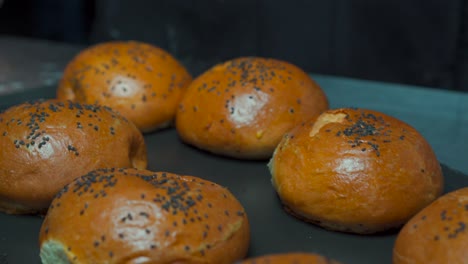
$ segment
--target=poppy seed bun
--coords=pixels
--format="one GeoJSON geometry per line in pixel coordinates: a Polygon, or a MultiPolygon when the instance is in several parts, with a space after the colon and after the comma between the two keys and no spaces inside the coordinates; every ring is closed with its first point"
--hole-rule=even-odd
{"type": "Polygon", "coordinates": [[[440,165],[430,145],[413,127],[393,117],[372,110],[344,108],[327,111],[311,122],[302,124],[285,136],[277,148],[269,165],[272,177],[272,182],[286,210],[299,218],[331,230],[366,234],[378,232],[401,226],[420,210],[437,198],[443,190],[443,177],[440,165]]]}
{"type": "Polygon", "coordinates": [[[422,210],[409,221],[405,225],[400,231],[395,242],[393,253],[393,264],[416,263],[434,264],[443,263],[467,263],[468,257],[468,186],[451,192],[442,196],[422,210]]]}
{"type": "Polygon", "coordinates": [[[65,185],[74,179],[94,169],[111,166],[134,167],[144,169],[147,164],[146,149],[143,136],[139,130],[130,122],[107,107],[52,100],[21,104],[8,109],[0,115],[0,211],[12,214],[41,213],[45,211],[56,193],[65,185]]]}
{"type": "Polygon", "coordinates": [[[189,86],[180,103],[176,116],[176,127],[181,139],[188,144],[213,153],[243,159],[265,159],[271,157],[274,149],[281,139],[282,135],[306,118],[317,116],[328,108],[328,101],[323,91],[304,71],[289,63],[279,60],[254,57],[243,57],[228,61],[213,67],[195,79],[189,86]]]}
{"type": "Polygon", "coordinates": [[[177,106],[181,97],[187,86],[192,80],[191,76],[181,63],[163,49],[144,43],[132,41],[112,41],[95,45],[83,50],[67,64],[56,94],[58,99],[67,99],[84,103],[96,103],[108,106],[119,112],[131,121],[143,132],[149,132],[166,127],[172,124],[177,106]]]}
{"type": "Polygon", "coordinates": [[[241,259],[246,255],[249,244],[249,223],[243,207],[227,189],[216,184],[193,176],[180,176],[170,173],[131,169],[100,169],[78,178],[66,187],[55,197],[42,225],[40,233],[40,256],[44,264],[77,263],[150,263],[166,264],[179,263],[197,263],[229,264],[241,259]]]}
{"type": "Polygon", "coordinates": [[[239,264],[339,264],[339,262],[330,259],[321,255],[312,253],[292,252],[294,253],[289,253],[273,254],[252,258],[244,260],[239,264]]]}

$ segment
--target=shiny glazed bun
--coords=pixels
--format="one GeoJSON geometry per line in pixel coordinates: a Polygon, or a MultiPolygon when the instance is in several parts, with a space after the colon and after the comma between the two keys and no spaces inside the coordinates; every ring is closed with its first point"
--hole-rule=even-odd
{"type": "Polygon", "coordinates": [[[51,100],[41,102],[25,103],[10,108],[0,115],[0,211],[12,214],[33,213],[40,213],[45,211],[56,193],[65,185],[77,177],[97,168],[112,166],[133,167],[144,169],[147,164],[146,149],[143,136],[139,130],[130,122],[107,107],[51,100]]]}
{"type": "Polygon", "coordinates": [[[241,259],[246,255],[249,244],[250,234],[247,216],[242,206],[228,190],[214,183],[192,176],[180,176],[170,173],[131,169],[99,169],[79,178],[64,188],[54,199],[42,225],[40,233],[40,256],[44,264],[77,263],[153,263],[161,264],[194,263],[230,264],[241,259]]]}
{"type": "Polygon", "coordinates": [[[339,262],[328,258],[318,254],[310,253],[294,252],[292,253],[288,253],[274,254],[257,257],[244,260],[239,264],[339,264],[339,262]]]}
{"type": "Polygon", "coordinates": [[[441,263],[467,263],[468,257],[468,187],[460,189],[456,190],[444,195],[422,210],[409,221],[405,225],[399,233],[396,240],[393,252],[393,264],[414,263],[436,264],[441,263]]]}
{"type": "Polygon", "coordinates": [[[126,117],[144,132],[148,132],[172,125],[178,103],[187,86],[192,80],[191,76],[181,63],[163,49],[144,43],[132,41],[113,41],[95,45],[81,51],[66,67],[58,88],[57,99],[67,99],[85,103],[97,103],[111,107],[126,117]]]}
{"type": "Polygon", "coordinates": [[[181,139],[187,143],[207,151],[218,154],[243,159],[264,159],[270,157],[283,134],[304,120],[318,115],[328,108],[328,101],[323,91],[304,71],[289,63],[279,60],[254,57],[243,57],[228,61],[213,67],[195,79],[189,86],[180,103],[176,116],[176,127],[181,139]]]}
{"type": "Polygon", "coordinates": [[[401,226],[420,210],[437,198],[443,190],[443,177],[440,165],[430,145],[413,127],[395,118],[372,110],[356,109],[336,109],[327,111],[311,122],[299,126],[290,133],[286,134],[277,148],[269,164],[272,176],[272,182],[286,210],[299,218],[332,230],[359,233],[373,233],[401,226]]]}

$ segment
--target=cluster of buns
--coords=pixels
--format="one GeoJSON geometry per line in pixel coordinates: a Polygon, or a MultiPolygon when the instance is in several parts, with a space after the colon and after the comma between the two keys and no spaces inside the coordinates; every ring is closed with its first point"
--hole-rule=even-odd
{"type": "Polygon", "coordinates": [[[379,112],[363,109],[342,108],[325,111],[318,117],[307,121],[285,134],[275,150],[269,164],[273,185],[286,211],[298,218],[330,230],[363,234],[372,234],[393,229],[397,230],[397,237],[393,250],[393,264],[411,263],[465,263],[468,258],[468,252],[466,248],[468,244],[468,188],[462,188],[443,195],[444,179],[440,165],[431,147],[421,134],[409,125],[395,118],[379,112]]]}
{"type": "Polygon", "coordinates": [[[57,91],[57,98],[70,100],[83,103],[95,103],[108,106],[117,111],[131,121],[143,132],[151,132],[172,125],[175,120],[177,131],[184,142],[213,153],[243,159],[267,159],[271,156],[282,135],[307,118],[315,117],[329,108],[325,93],[302,69],[285,61],[256,57],[241,57],[214,66],[193,80],[186,68],[167,52],[155,46],[134,41],[126,42],[116,41],[98,44],[82,51],[67,65],[57,91]]]}
{"type": "Polygon", "coordinates": [[[466,257],[468,205],[466,189],[441,197],[444,181],[440,165],[430,145],[416,129],[396,118],[372,110],[348,108],[330,109],[326,95],[308,74],[296,66],[281,60],[256,57],[239,57],[214,66],[193,80],[185,67],[167,52],[149,44],[130,41],[102,43],[81,51],[67,66],[57,90],[57,98],[14,106],[0,115],[0,211],[14,214],[27,213],[47,213],[40,232],[41,258],[44,263],[224,263],[339,263],[317,254],[297,253],[270,255],[244,260],[249,246],[250,233],[247,215],[239,201],[225,188],[197,177],[147,171],[147,154],[143,135],[173,125],[181,141],[207,152],[238,159],[257,159],[268,160],[273,185],[285,210],[293,216],[333,231],[369,234],[403,227],[395,244],[394,263],[429,263],[435,261],[455,263],[466,257]]]}

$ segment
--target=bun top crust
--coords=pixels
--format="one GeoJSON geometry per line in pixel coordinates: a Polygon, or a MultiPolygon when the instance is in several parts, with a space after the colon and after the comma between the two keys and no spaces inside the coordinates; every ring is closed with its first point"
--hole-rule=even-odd
{"type": "Polygon", "coordinates": [[[442,196],[422,210],[409,221],[405,225],[397,236],[393,252],[393,263],[397,264],[410,263],[465,263],[468,258],[468,252],[467,248],[468,242],[468,186],[451,192],[442,196]]]}
{"type": "Polygon", "coordinates": [[[189,86],[179,106],[176,116],[176,127],[183,140],[200,148],[215,153],[239,158],[254,159],[261,159],[270,157],[283,134],[304,120],[317,116],[328,108],[328,102],[326,96],[319,86],[302,70],[296,66],[280,60],[255,57],[240,57],[215,66],[196,78],[189,86]]]}
{"type": "Polygon", "coordinates": [[[145,133],[170,125],[173,120],[178,103],[185,89],[192,79],[191,75],[180,62],[163,49],[144,43],[133,41],[112,41],[95,45],[83,50],[74,58],[67,65],[57,91],[57,98],[71,100],[86,103],[96,103],[109,106],[126,117],[145,133]]]}
{"type": "Polygon", "coordinates": [[[245,257],[249,243],[249,227],[246,213],[241,205],[228,190],[214,183],[193,176],[181,176],[164,172],[154,172],[132,169],[99,169],[79,178],[64,188],[55,198],[47,214],[40,232],[41,258],[47,257],[47,243],[56,243],[65,250],[68,258],[79,263],[143,263],[211,263],[230,264],[245,257]]]}
{"type": "Polygon", "coordinates": [[[62,102],[55,100],[47,100],[21,104],[8,109],[0,115],[0,210],[12,213],[27,213],[40,212],[46,209],[54,196],[63,186],[75,178],[99,167],[116,166],[134,167],[144,169],[147,164],[146,149],[143,136],[139,130],[130,122],[107,107],[75,103],[70,101],[62,102]]]}
{"type": "Polygon", "coordinates": [[[417,130],[400,120],[373,110],[344,108],[326,111],[316,119],[297,127],[285,136],[277,148],[270,163],[273,184],[286,207],[299,217],[334,230],[362,233],[372,233],[400,226],[421,209],[437,198],[443,191],[443,177],[440,165],[430,145],[417,130]]]}
{"type": "Polygon", "coordinates": [[[288,253],[274,254],[257,257],[248,259],[239,263],[241,264],[339,264],[339,262],[317,254],[311,253],[293,252],[295,253],[288,253]]]}

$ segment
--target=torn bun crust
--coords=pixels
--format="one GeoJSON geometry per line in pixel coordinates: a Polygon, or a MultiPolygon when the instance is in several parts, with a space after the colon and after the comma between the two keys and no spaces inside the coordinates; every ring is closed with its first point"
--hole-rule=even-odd
{"type": "Polygon", "coordinates": [[[269,164],[272,177],[272,182],[286,210],[299,218],[332,230],[357,233],[373,233],[400,227],[420,210],[436,199],[443,191],[443,177],[440,165],[431,147],[421,134],[409,125],[398,119],[376,111],[361,109],[344,108],[327,111],[315,119],[303,124],[284,136],[277,148],[269,164]]]}

